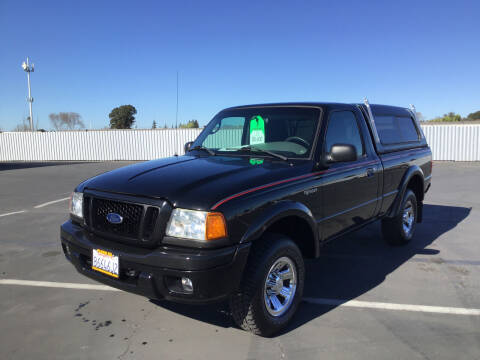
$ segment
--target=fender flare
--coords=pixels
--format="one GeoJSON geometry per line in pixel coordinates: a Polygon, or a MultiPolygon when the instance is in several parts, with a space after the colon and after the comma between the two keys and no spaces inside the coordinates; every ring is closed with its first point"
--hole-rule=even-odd
{"type": "MultiPolygon", "coordinates": [[[[391,207],[389,212],[387,213],[387,217],[393,218],[399,214],[400,210],[401,203],[402,201],[408,185],[411,179],[415,176],[420,176],[421,180],[422,188],[422,193],[424,193],[424,174],[421,168],[417,165],[412,165],[406,172],[403,177],[399,186],[399,190],[395,199],[391,207]]],[[[421,220],[421,213],[423,206],[423,199],[417,199],[418,205],[419,211],[420,209],[419,216],[419,223],[421,220]]]]}
{"type": "Polygon", "coordinates": [[[282,200],[273,203],[258,213],[258,216],[250,225],[240,241],[240,243],[250,242],[260,238],[270,225],[284,218],[294,216],[298,217],[306,221],[310,227],[313,235],[314,247],[314,252],[313,257],[318,257],[320,250],[320,240],[315,219],[311,211],[308,207],[301,203],[289,200],[282,200]]]}

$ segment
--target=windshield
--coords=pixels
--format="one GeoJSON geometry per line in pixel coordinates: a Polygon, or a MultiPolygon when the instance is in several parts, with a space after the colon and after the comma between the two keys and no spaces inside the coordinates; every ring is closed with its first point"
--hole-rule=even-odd
{"type": "Polygon", "coordinates": [[[235,109],[223,111],[216,115],[192,145],[192,147],[201,146],[212,150],[218,153],[239,153],[246,150],[261,152],[265,150],[291,158],[308,158],[311,152],[321,111],[317,108],[301,107],[256,107],[254,108],[235,109]]]}

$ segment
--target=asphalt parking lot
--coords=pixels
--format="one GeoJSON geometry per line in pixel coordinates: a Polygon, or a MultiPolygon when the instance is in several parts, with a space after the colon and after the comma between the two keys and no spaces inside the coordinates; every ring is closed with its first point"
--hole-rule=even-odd
{"type": "Polygon", "coordinates": [[[389,247],[382,240],[377,223],[326,246],[320,259],[308,263],[305,299],[293,323],[282,335],[269,339],[254,336],[235,327],[224,304],[209,306],[189,306],[150,301],[137,295],[111,290],[79,275],[63,256],[59,240],[59,226],[67,217],[67,196],[81,180],[128,163],[122,162],[103,163],[0,164],[0,359],[231,359],[418,359],[480,359],[480,218],[480,163],[434,163],[433,187],[427,195],[423,223],[418,225],[415,240],[406,247],[389,247]]]}

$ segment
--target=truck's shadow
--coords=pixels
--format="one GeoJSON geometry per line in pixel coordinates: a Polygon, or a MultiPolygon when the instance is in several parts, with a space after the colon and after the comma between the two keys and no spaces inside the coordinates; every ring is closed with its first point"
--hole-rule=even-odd
{"type": "MultiPolygon", "coordinates": [[[[416,255],[422,255],[421,261],[439,261],[439,251],[427,248],[440,236],[454,228],[469,215],[471,208],[426,204],[424,210],[424,221],[417,226],[415,238],[409,245],[401,247],[393,247],[386,244],[381,235],[379,222],[375,223],[344,237],[327,244],[323,249],[321,258],[306,262],[306,281],[304,297],[352,300],[382,283],[386,276],[416,255]]],[[[223,327],[234,326],[230,316],[228,307],[225,303],[205,306],[192,306],[170,303],[162,301],[153,301],[160,306],[188,317],[223,327]]],[[[284,332],[288,332],[335,308],[337,306],[317,305],[303,302],[289,327],[284,332]]],[[[390,300],[395,303],[395,298],[390,300]]]]}

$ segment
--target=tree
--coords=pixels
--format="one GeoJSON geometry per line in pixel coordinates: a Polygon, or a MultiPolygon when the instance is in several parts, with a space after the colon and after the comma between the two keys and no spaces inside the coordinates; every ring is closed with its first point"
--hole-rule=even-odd
{"type": "Polygon", "coordinates": [[[134,116],[137,112],[136,108],[131,105],[123,105],[118,107],[117,107],[112,110],[109,115],[110,121],[110,129],[131,129],[134,122],[136,121],[134,116]]]}
{"type": "Polygon", "coordinates": [[[462,120],[462,119],[461,115],[453,113],[454,112],[449,112],[448,114],[444,115],[444,120],[442,121],[453,122],[457,122],[462,120]]]}
{"type": "Polygon", "coordinates": [[[182,124],[182,122],[179,126],[179,128],[199,128],[199,125],[197,120],[191,120],[186,123],[187,124],[182,124]]]}
{"type": "Polygon", "coordinates": [[[30,126],[25,124],[20,124],[16,126],[13,130],[15,132],[21,132],[30,131],[30,126]]]}
{"type": "Polygon", "coordinates": [[[84,129],[85,127],[84,123],[82,122],[81,117],[78,113],[72,112],[60,112],[58,113],[51,113],[49,116],[51,122],[55,130],[65,130],[84,129]]]}
{"type": "Polygon", "coordinates": [[[480,110],[473,113],[470,113],[467,117],[468,120],[480,120],[480,110]]]}
{"type": "Polygon", "coordinates": [[[457,114],[456,114],[453,112],[449,112],[448,114],[444,114],[443,117],[438,117],[431,120],[431,121],[438,122],[458,122],[462,120],[462,119],[461,115],[457,114]]]}
{"type": "Polygon", "coordinates": [[[152,129],[156,129],[157,127],[156,121],[154,120],[152,125],[152,129]]]}

